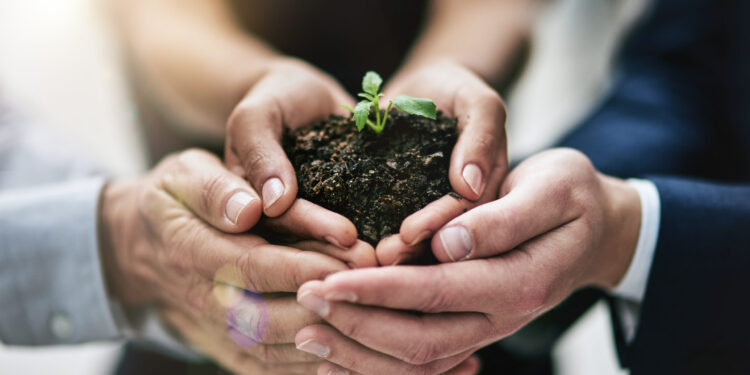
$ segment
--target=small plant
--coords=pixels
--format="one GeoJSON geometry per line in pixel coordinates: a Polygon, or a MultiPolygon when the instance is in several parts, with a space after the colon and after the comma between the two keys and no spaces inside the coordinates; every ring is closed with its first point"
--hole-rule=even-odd
{"type": "Polygon", "coordinates": [[[356,127],[361,132],[367,124],[378,136],[383,131],[392,105],[394,105],[400,110],[409,114],[420,116],[436,120],[436,106],[432,100],[423,98],[416,98],[405,95],[400,95],[389,102],[381,119],[379,99],[383,94],[379,92],[383,80],[375,71],[370,71],[365,74],[362,83],[363,92],[357,95],[365,99],[357,103],[354,109],[346,105],[341,105],[354,114],[356,127]],[[371,107],[375,113],[375,123],[369,117],[371,107]]]}

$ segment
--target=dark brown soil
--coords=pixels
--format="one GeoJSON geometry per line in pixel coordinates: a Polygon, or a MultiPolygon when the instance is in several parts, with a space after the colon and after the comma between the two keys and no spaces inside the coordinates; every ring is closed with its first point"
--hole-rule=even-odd
{"type": "Polygon", "coordinates": [[[448,177],[450,155],[457,139],[456,120],[444,117],[439,111],[437,120],[408,115],[393,109],[384,132],[377,136],[369,127],[358,133],[353,119],[336,116],[286,135],[284,140],[285,150],[296,170],[299,188],[298,196],[341,214],[350,219],[357,228],[360,238],[374,245],[381,239],[398,231],[401,223],[407,216],[446,194],[452,192],[448,177]]]}

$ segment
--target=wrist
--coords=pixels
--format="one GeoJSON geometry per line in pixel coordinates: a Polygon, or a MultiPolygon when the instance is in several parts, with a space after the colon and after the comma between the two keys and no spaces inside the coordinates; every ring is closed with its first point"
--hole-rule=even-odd
{"type": "Polygon", "coordinates": [[[132,199],[131,184],[121,182],[108,184],[103,188],[100,198],[98,216],[98,228],[99,248],[106,286],[109,294],[125,306],[139,302],[140,298],[136,297],[143,288],[138,287],[141,283],[135,283],[125,266],[127,262],[127,253],[135,241],[133,228],[137,220],[125,220],[136,206],[132,199]]]}
{"type": "Polygon", "coordinates": [[[607,290],[611,290],[617,286],[626,274],[633,259],[637,245],[641,221],[641,203],[638,191],[623,180],[607,176],[600,175],[607,199],[607,212],[605,218],[605,227],[601,250],[604,259],[597,264],[603,265],[601,278],[597,284],[607,290]]]}

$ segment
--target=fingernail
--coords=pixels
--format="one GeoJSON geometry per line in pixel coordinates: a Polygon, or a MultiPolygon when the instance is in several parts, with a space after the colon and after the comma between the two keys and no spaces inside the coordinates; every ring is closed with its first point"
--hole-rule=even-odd
{"type": "Polygon", "coordinates": [[[407,246],[412,246],[423,241],[430,236],[431,232],[427,230],[426,230],[422,232],[407,246]]]}
{"type": "Polygon", "coordinates": [[[328,375],[348,375],[350,374],[347,370],[339,369],[333,369],[328,372],[328,375]]]}
{"type": "Polygon", "coordinates": [[[467,164],[464,168],[462,172],[462,176],[465,181],[472,191],[481,197],[483,187],[482,186],[482,171],[477,165],[473,164],[467,164]]]}
{"type": "Polygon", "coordinates": [[[326,295],[325,299],[331,301],[344,301],[354,303],[358,301],[358,296],[354,292],[348,291],[343,292],[334,292],[326,295]]]}
{"type": "Polygon", "coordinates": [[[321,358],[327,358],[330,353],[330,349],[325,345],[311,339],[303,342],[296,346],[297,349],[308,353],[312,354],[321,358]]]}
{"type": "Polygon", "coordinates": [[[226,217],[234,224],[237,224],[238,219],[242,211],[254,198],[249,194],[243,191],[239,191],[232,195],[226,203],[225,212],[226,217]]]}
{"type": "Polygon", "coordinates": [[[316,313],[322,317],[324,317],[328,315],[330,311],[330,307],[328,302],[319,296],[315,295],[310,291],[306,291],[301,294],[298,298],[298,303],[304,307],[316,313]]]}
{"type": "Polygon", "coordinates": [[[336,238],[330,235],[326,235],[328,236],[324,236],[324,240],[337,247],[341,249],[342,249],[346,250],[347,248],[342,245],[336,238]]]}
{"type": "Polygon", "coordinates": [[[275,178],[268,179],[264,184],[262,188],[262,196],[265,209],[271,206],[283,195],[285,188],[283,182],[279,178],[273,177],[275,178]]]}
{"type": "Polygon", "coordinates": [[[470,233],[462,226],[451,226],[440,231],[439,236],[445,252],[451,261],[463,260],[468,258],[470,254],[472,245],[472,239],[470,233]]]}

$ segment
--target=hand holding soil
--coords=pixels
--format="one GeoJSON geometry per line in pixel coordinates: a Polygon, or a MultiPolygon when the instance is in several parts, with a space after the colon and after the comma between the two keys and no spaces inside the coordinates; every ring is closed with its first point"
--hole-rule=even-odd
{"type": "MultiPolygon", "coordinates": [[[[264,74],[253,83],[250,90],[234,109],[228,121],[225,151],[225,161],[229,168],[245,176],[254,188],[262,195],[264,215],[271,217],[279,216],[291,206],[297,194],[297,183],[294,170],[285,155],[280,143],[285,126],[294,129],[325,118],[332,113],[346,114],[340,103],[353,104],[353,100],[333,78],[304,62],[288,58],[279,58],[270,63],[264,74]]],[[[337,239],[345,246],[353,245],[341,239],[337,239]]]]}
{"type": "MultiPolygon", "coordinates": [[[[346,216],[357,226],[360,238],[374,245],[391,234],[398,233],[404,219],[421,209],[427,208],[413,215],[411,232],[434,227],[434,231],[482,197],[485,190],[495,194],[507,164],[505,158],[504,107],[498,95],[467,70],[449,71],[453,78],[445,78],[452,86],[436,82],[432,91],[451,113],[464,119],[464,125],[439,113],[435,119],[429,119],[429,110],[420,112],[429,100],[400,96],[393,102],[409,111],[417,107],[418,116],[391,110],[390,100],[386,110],[369,114],[370,107],[378,108],[378,89],[381,81],[378,75],[373,93],[373,76],[369,72],[363,81],[364,100],[351,110],[354,118],[332,116],[327,120],[290,133],[284,140],[287,153],[297,172],[301,197],[346,216]],[[457,91],[479,101],[475,104],[468,99],[456,97],[457,91]],[[405,98],[415,104],[409,108],[397,100],[405,98]],[[453,192],[451,186],[467,196],[468,200],[453,192]],[[489,176],[487,184],[482,176],[489,176]]],[[[378,245],[378,259],[381,265],[393,264],[414,257],[415,247],[392,245],[403,236],[394,236],[378,245]]],[[[447,73],[428,69],[410,77],[402,87],[424,87],[419,81],[428,75],[439,77],[447,73]]],[[[422,242],[430,237],[417,232],[411,242],[422,242]]],[[[429,97],[430,90],[409,89],[413,92],[429,97]]],[[[462,69],[444,66],[439,69],[462,69]]]]}
{"type": "Polygon", "coordinates": [[[500,185],[508,169],[505,126],[506,114],[504,103],[499,95],[478,76],[459,64],[444,61],[428,65],[402,70],[385,88],[386,97],[402,94],[427,97],[433,100],[445,116],[457,118],[458,139],[450,154],[448,175],[451,187],[464,199],[458,199],[454,196],[445,195],[408,217],[400,224],[399,235],[386,238],[377,245],[376,253],[380,264],[402,263],[413,258],[423,250],[433,235],[449,221],[471,208],[495,199],[500,185]]]}

